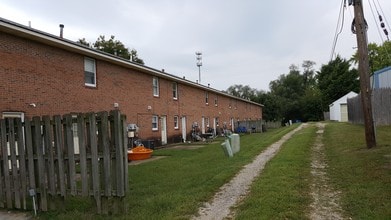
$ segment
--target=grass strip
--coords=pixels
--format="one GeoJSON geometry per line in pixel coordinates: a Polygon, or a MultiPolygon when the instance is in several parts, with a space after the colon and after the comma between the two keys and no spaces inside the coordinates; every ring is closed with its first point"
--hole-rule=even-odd
{"type": "Polygon", "coordinates": [[[311,199],[309,193],[310,187],[309,185],[311,177],[310,171],[311,155],[311,146],[313,145],[316,135],[316,129],[313,124],[308,127],[301,130],[293,135],[291,139],[285,142],[277,155],[270,161],[266,164],[265,168],[258,178],[252,184],[249,196],[236,208],[236,215],[235,219],[305,219],[308,213],[308,209],[311,199]]]}
{"type": "Polygon", "coordinates": [[[255,133],[241,136],[241,150],[232,158],[226,158],[220,145],[225,140],[221,138],[205,147],[191,150],[186,150],[172,149],[168,148],[154,151],[154,156],[168,156],[165,158],[134,166],[129,166],[129,191],[125,201],[128,208],[128,213],[106,216],[98,215],[93,212],[94,208],[87,205],[88,203],[83,199],[77,198],[72,205],[66,203],[65,212],[57,212],[53,211],[40,214],[40,219],[61,219],[150,219],[186,219],[195,214],[202,203],[209,200],[225,182],[229,181],[244,165],[250,162],[261,152],[268,146],[280,139],[284,135],[298,126],[294,126],[268,130],[268,132],[262,133],[255,133]],[[75,208],[76,203],[83,204],[83,209],[75,208]]]}
{"type": "Polygon", "coordinates": [[[342,192],[341,197],[341,207],[354,219],[390,219],[391,213],[391,126],[377,127],[377,140],[378,146],[372,149],[366,149],[365,139],[364,126],[360,125],[353,125],[345,123],[329,123],[326,127],[324,139],[329,166],[328,171],[334,186],[342,192]]]}

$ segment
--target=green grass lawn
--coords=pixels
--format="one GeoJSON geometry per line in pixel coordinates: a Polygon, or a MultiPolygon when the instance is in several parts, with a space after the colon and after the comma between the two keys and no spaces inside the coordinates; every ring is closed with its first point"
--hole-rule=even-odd
{"type": "MultiPolygon", "coordinates": [[[[129,166],[129,190],[124,202],[129,212],[121,214],[107,216],[95,214],[94,203],[91,199],[86,200],[76,199],[66,203],[65,211],[39,213],[39,219],[186,219],[195,214],[202,203],[209,200],[221,186],[233,177],[244,165],[249,163],[268,146],[278,140],[285,134],[297,127],[297,125],[291,127],[271,130],[267,132],[241,136],[241,151],[232,158],[226,158],[220,145],[223,138],[202,148],[191,150],[163,149],[154,151],[154,156],[168,156],[162,159],[134,166],[129,166]]],[[[390,219],[391,213],[391,126],[377,128],[378,147],[369,150],[365,148],[364,131],[363,126],[340,123],[327,123],[323,139],[326,151],[330,183],[333,187],[341,192],[341,205],[346,215],[356,219],[390,219]]],[[[311,147],[315,139],[316,125],[312,124],[307,128],[301,130],[285,143],[280,151],[266,166],[260,177],[254,181],[250,195],[237,208],[237,219],[301,219],[306,218],[311,200],[309,195],[311,147]]]]}
{"type": "Polygon", "coordinates": [[[38,216],[42,219],[158,219],[187,219],[197,212],[198,208],[203,202],[208,201],[221,186],[235,175],[245,164],[249,163],[261,152],[268,146],[277,141],[284,135],[298,126],[294,126],[270,130],[264,133],[255,133],[241,136],[241,149],[233,158],[229,158],[224,155],[221,145],[224,139],[221,138],[210,144],[205,147],[191,150],[163,149],[154,151],[153,156],[167,156],[165,158],[134,166],[129,166],[129,189],[125,202],[128,209],[128,214],[105,216],[94,214],[91,200],[87,201],[80,199],[66,204],[65,211],[43,213],[38,216]],[[83,205],[83,208],[77,207],[77,204],[83,205]]]}
{"type": "Polygon", "coordinates": [[[341,201],[342,208],[354,219],[391,219],[391,126],[377,127],[377,139],[378,147],[371,149],[367,149],[365,144],[364,127],[361,125],[353,125],[345,123],[330,123],[326,128],[325,136],[327,156],[329,165],[328,171],[332,179],[335,188],[342,192],[341,201]]]}
{"type": "Polygon", "coordinates": [[[266,165],[264,170],[252,185],[250,194],[236,209],[236,219],[305,219],[311,199],[309,193],[309,182],[311,178],[310,168],[311,158],[311,146],[313,145],[316,135],[316,127],[312,125],[294,134],[291,139],[285,142],[277,155],[266,165]]]}

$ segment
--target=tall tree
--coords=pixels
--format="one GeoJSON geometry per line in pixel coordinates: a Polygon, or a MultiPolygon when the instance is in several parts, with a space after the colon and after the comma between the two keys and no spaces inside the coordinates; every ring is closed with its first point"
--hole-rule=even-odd
{"type": "Polygon", "coordinates": [[[293,65],[289,67],[290,70],[287,75],[283,74],[276,80],[270,82],[269,87],[273,96],[277,98],[277,102],[279,106],[279,110],[281,113],[280,117],[284,120],[295,119],[302,119],[302,111],[300,105],[300,100],[303,95],[305,91],[304,84],[304,79],[303,75],[301,75],[299,70],[297,66],[293,65]]]}
{"type": "Polygon", "coordinates": [[[315,72],[313,68],[316,63],[314,61],[306,60],[304,60],[302,65],[303,71],[304,83],[304,87],[306,88],[315,86],[315,77],[314,79],[315,72]]]}
{"type": "Polygon", "coordinates": [[[359,84],[358,73],[357,69],[352,69],[349,61],[343,59],[338,55],[334,60],[331,60],[327,65],[322,65],[321,69],[317,73],[318,88],[321,92],[322,96],[322,102],[323,110],[327,111],[329,104],[351,91],[359,92],[359,84]]]}

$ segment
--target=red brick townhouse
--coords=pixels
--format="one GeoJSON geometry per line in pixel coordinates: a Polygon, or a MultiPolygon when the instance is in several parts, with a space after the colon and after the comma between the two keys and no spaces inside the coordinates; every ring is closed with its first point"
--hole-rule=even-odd
{"type": "Polygon", "coordinates": [[[70,113],[107,111],[117,108],[126,115],[128,124],[136,124],[139,128],[139,137],[143,139],[158,140],[158,144],[162,145],[176,141],[189,140],[193,125],[198,124],[199,131],[204,132],[209,127],[217,130],[223,126],[233,130],[238,121],[262,120],[262,105],[257,103],[235,97],[206,86],[145,66],[99,51],[83,46],[72,41],[0,18],[0,111],[1,117],[27,117],[47,115],[61,115],[70,113]]]}

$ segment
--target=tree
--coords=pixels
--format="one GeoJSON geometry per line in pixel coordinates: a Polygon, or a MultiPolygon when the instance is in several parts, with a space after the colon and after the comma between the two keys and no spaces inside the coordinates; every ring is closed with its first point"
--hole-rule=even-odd
{"type": "Polygon", "coordinates": [[[91,46],[89,42],[87,42],[85,38],[81,38],[83,39],[80,39],[76,42],[83,45],[89,47],[91,46]]]}
{"type": "Polygon", "coordinates": [[[247,85],[246,86],[240,85],[236,85],[236,84],[234,85],[229,87],[226,91],[227,93],[237,97],[253,101],[256,99],[258,91],[255,89],[254,89],[247,85]]]}
{"type": "Polygon", "coordinates": [[[315,81],[315,77],[314,79],[315,72],[313,68],[313,66],[317,63],[313,62],[315,61],[305,60],[302,65],[303,69],[304,85],[305,89],[306,88],[310,87],[315,86],[316,82],[315,81]]]}
{"type": "Polygon", "coordinates": [[[322,102],[323,110],[326,111],[328,110],[328,105],[342,96],[351,91],[359,92],[359,86],[358,73],[357,69],[352,69],[349,61],[343,59],[338,55],[334,60],[332,60],[327,64],[322,66],[320,70],[317,74],[318,87],[322,95],[322,102]]]}
{"type": "MultiPolygon", "coordinates": [[[[382,46],[381,44],[380,46],[375,43],[372,43],[368,44],[368,48],[369,60],[371,72],[374,72],[378,70],[382,69],[386,67],[391,66],[391,54],[390,56],[391,50],[391,42],[389,41],[385,41],[382,46]]],[[[358,54],[357,52],[352,56],[351,61],[353,61],[356,65],[358,62],[358,54]]]]}
{"type": "MultiPolygon", "coordinates": [[[[120,41],[115,39],[115,36],[112,35],[109,40],[106,40],[104,35],[100,35],[96,42],[92,44],[93,48],[102,51],[109,53],[140,64],[144,65],[144,61],[140,58],[138,56],[137,51],[133,48],[130,52],[129,49],[120,41]]],[[[83,38],[78,40],[78,43],[90,47],[91,45],[90,43],[85,40],[85,38],[83,38]]]]}
{"type": "Polygon", "coordinates": [[[134,49],[133,48],[130,52],[130,60],[137,63],[144,65],[144,63],[143,59],[139,58],[136,50],[134,49]]]}

